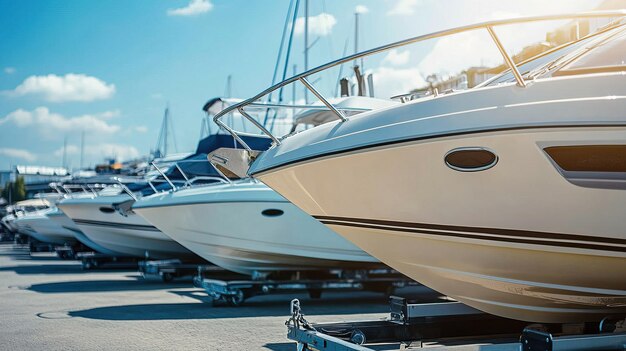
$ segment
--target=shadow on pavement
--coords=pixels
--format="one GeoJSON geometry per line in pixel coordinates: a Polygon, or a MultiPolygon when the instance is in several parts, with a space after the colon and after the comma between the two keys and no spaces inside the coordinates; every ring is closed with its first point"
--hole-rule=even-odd
{"type": "Polygon", "coordinates": [[[296,347],[295,342],[286,342],[282,343],[270,343],[263,345],[263,349],[265,349],[273,351],[292,351],[296,349],[296,347]]]}
{"type": "Polygon", "coordinates": [[[17,274],[23,275],[36,274],[71,274],[82,273],[83,271],[80,264],[47,264],[43,265],[27,265],[4,267],[0,267],[0,272],[7,271],[13,271],[17,274]]]}
{"type": "Polygon", "coordinates": [[[137,291],[158,290],[184,287],[188,287],[188,284],[170,283],[166,284],[159,282],[151,282],[137,279],[138,280],[94,280],[45,283],[32,285],[26,290],[42,293],[61,293],[90,292],[108,292],[131,291],[137,291]]]}
{"type": "MultiPolygon", "coordinates": [[[[69,316],[103,320],[170,320],[193,319],[218,319],[248,317],[271,317],[282,316],[286,319],[289,313],[289,304],[292,298],[300,298],[305,313],[309,316],[320,315],[347,315],[354,314],[385,313],[389,312],[388,298],[382,294],[362,292],[356,292],[328,293],[320,299],[311,299],[305,294],[299,295],[291,294],[258,296],[246,301],[242,306],[236,307],[224,306],[214,307],[209,303],[210,299],[203,300],[197,291],[169,291],[178,295],[192,297],[206,303],[182,303],[129,305],[102,307],[69,312],[69,316]]],[[[426,302],[430,302],[438,300],[430,290],[428,296],[420,294],[418,298],[426,302]]]]}

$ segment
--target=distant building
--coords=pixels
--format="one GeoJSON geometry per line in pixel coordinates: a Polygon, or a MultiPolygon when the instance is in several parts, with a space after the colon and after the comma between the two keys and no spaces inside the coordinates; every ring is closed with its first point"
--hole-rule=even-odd
{"type": "MultiPolygon", "coordinates": [[[[594,18],[574,20],[560,27],[546,35],[546,40],[554,46],[556,46],[580,39],[589,34],[596,32],[605,26],[618,19],[618,17],[614,18],[594,18]]],[[[606,0],[598,6],[595,10],[614,10],[623,9],[626,4],[625,0],[606,0]]]]}
{"type": "Polygon", "coordinates": [[[27,166],[17,165],[14,169],[6,171],[0,171],[0,186],[3,187],[10,181],[15,181],[19,177],[23,177],[26,189],[27,198],[30,198],[37,193],[50,191],[49,183],[62,180],[70,175],[66,168],[56,167],[32,166],[27,166]]]}

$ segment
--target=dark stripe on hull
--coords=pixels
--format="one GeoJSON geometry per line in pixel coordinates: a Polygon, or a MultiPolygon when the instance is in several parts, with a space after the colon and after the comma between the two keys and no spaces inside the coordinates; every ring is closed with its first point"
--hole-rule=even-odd
{"type": "Polygon", "coordinates": [[[74,222],[78,224],[107,227],[112,228],[119,228],[123,229],[136,230],[153,231],[160,232],[160,230],[153,226],[149,225],[143,225],[127,224],[108,222],[78,219],[74,219],[74,222]]]}
{"type": "Polygon", "coordinates": [[[453,226],[377,220],[350,218],[322,216],[313,216],[326,225],[333,225],[391,231],[407,232],[412,233],[493,241],[538,245],[562,247],[619,252],[626,252],[626,247],[621,247],[598,244],[601,243],[626,245],[626,240],[614,238],[598,237],[591,237],[579,235],[540,232],[505,229],[473,227],[453,226]],[[582,241],[587,243],[579,243],[559,240],[569,240],[582,241]],[[554,240],[534,240],[529,238],[538,238],[554,240]],[[499,235],[499,237],[489,236],[483,234],[499,235]]]}
{"type": "Polygon", "coordinates": [[[574,128],[621,127],[626,127],[626,124],[591,124],[589,125],[557,125],[535,126],[514,127],[502,128],[496,128],[481,130],[467,131],[453,132],[442,134],[423,136],[405,139],[382,142],[368,145],[349,148],[325,153],[306,157],[301,159],[291,161],[264,169],[258,171],[249,175],[253,177],[272,170],[300,163],[319,158],[347,153],[390,145],[408,143],[417,141],[441,138],[463,135],[469,135],[507,131],[545,129],[574,128]]]}

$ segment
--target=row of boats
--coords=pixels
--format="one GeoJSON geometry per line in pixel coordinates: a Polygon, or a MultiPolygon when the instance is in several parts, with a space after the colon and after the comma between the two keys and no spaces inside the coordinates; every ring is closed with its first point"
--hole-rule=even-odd
{"type": "Polygon", "coordinates": [[[217,133],[200,142],[197,153],[140,182],[123,182],[94,193],[65,194],[54,206],[15,219],[13,224],[27,231],[48,228],[35,223],[43,216],[66,230],[67,237],[114,254],[168,258],[195,255],[231,271],[258,276],[276,271],[374,267],[386,265],[439,292],[490,314],[534,322],[595,321],[612,314],[626,314],[626,238],[624,218],[626,203],[626,26],[622,21],[626,10],[490,22],[416,37],[341,59],[292,77],[246,100],[226,106],[212,117],[231,136],[217,133]],[[509,69],[477,87],[465,91],[435,92],[419,98],[394,101],[362,97],[326,99],[305,79],[310,75],[371,54],[431,38],[482,28],[489,30],[509,69]],[[492,27],[539,20],[593,17],[618,18],[600,31],[517,64],[512,61],[492,27]],[[277,105],[260,102],[264,96],[291,83],[302,82],[322,102],[309,108],[301,107],[293,121],[316,121],[315,127],[277,137],[251,116],[252,111],[277,110],[277,105]],[[248,119],[266,135],[239,132],[223,121],[234,113],[248,119]]]}

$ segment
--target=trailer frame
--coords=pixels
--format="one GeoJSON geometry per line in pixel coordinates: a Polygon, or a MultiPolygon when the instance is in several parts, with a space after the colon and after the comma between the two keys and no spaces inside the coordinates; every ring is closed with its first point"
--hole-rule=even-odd
{"type": "Polygon", "coordinates": [[[391,348],[398,343],[400,351],[415,348],[431,347],[435,350],[454,350],[461,347],[465,350],[474,348],[481,350],[506,351],[517,350],[521,351],[594,350],[626,350],[626,333],[624,316],[610,316],[598,323],[556,324],[536,324],[503,318],[485,313],[458,302],[447,302],[420,304],[409,304],[406,299],[392,296],[390,300],[390,315],[386,319],[316,324],[308,322],[304,317],[299,300],[295,299],[291,301],[291,316],[285,323],[288,329],[287,338],[296,342],[298,351],[374,351],[365,344],[378,344],[376,350],[388,343],[391,348]]]}
{"type": "Polygon", "coordinates": [[[421,284],[391,269],[353,270],[345,270],[284,272],[256,277],[241,275],[228,280],[205,278],[201,271],[194,279],[194,285],[205,290],[215,306],[224,303],[233,306],[240,306],[248,299],[256,296],[263,295],[307,292],[311,298],[316,299],[321,298],[322,293],[326,291],[369,291],[380,292],[391,295],[395,289],[410,286],[417,286],[421,284]]]}

